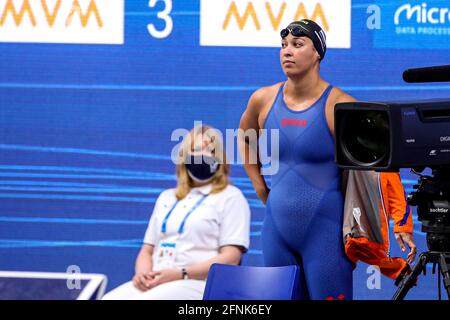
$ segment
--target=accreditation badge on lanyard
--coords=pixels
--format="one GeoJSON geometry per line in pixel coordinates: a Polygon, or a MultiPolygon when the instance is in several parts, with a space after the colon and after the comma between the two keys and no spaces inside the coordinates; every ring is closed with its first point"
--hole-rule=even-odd
{"type": "MultiPolygon", "coordinates": [[[[158,265],[161,269],[173,268],[175,264],[175,257],[176,259],[178,241],[184,230],[185,225],[186,221],[191,214],[201,205],[208,195],[203,195],[195,204],[186,214],[181,223],[178,229],[177,235],[175,236],[169,241],[160,242],[158,249],[156,260],[158,265]]],[[[176,202],[169,211],[163,221],[161,229],[161,233],[163,234],[167,233],[167,223],[171,214],[179,202],[180,201],[176,201],[176,202]]]]}

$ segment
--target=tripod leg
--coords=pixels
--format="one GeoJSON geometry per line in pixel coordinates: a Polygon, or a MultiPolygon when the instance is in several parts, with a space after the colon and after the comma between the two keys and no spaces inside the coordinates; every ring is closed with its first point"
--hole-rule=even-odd
{"type": "Polygon", "coordinates": [[[422,273],[426,266],[429,260],[429,255],[425,252],[420,255],[418,261],[412,270],[410,274],[407,275],[401,280],[397,290],[391,300],[403,300],[406,295],[411,288],[416,284],[418,276],[422,273]]]}
{"type": "Polygon", "coordinates": [[[450,301],[450,276],[449,265],[446,260],[446,255],[444,254],[440,254],[439,262],[440,268],[443,278],[444,286],[447,292],[447,294],[450,301]]]}

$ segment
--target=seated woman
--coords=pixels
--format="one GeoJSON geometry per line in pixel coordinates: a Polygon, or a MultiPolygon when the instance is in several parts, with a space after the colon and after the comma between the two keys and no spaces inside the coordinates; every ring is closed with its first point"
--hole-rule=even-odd
{"type": "Polygon", "coordinates": [[[144,239],[144,243],[136,260],[134,276],[132,280],[122,285],[105,295],[104,299],[112,300],[133,299],[156,300],[161,299],[202,299],[209,269],[212,263],[239,264],[242,254],[249,248],[250,210],[247,200],[239,189],[231,185],[228,180],[229,170],[220,134],[214,129],[203,125],[195,128],[187,135],[181,144],[176,172],[177,180],[177,188],[163,191],[157,199],[144,239]]]}

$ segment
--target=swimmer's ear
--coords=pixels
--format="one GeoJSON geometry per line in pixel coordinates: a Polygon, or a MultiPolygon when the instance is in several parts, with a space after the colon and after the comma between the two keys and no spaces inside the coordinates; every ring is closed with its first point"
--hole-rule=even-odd
{"type": "Polygon", "coordinates": [[[319,61],[320,59],[320,55],[316,49],[315,47],[314,50],[315,51],[317,55],[316,55],[319,61]]]}

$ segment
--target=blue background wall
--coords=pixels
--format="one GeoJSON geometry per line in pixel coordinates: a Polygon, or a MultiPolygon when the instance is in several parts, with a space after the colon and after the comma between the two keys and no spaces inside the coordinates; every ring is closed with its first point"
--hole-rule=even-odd
{"type": "MultiPolygon", "coordinates": [[[[172,14],[175,25],[169,37],[160,40],[151,37],[147,31],[147,23],[163,26],[155,14],[165,6],[162,2],[151,10],[146,0],[136,0],[125,3],[125,45],[95,45],[0,43],[0,270],[52,271],[64,272],[71,265],[78,265],[82,272],[103,273],[109,277],[109,290],[133,276],[134,263],[156,198],[163,189],[174,186],[174,167],[170,160],[170,153],[176,143],[169,139],[175,128],[191,128],[197,119],[223,130],[237,127],[240,117],[253,90],[285,79],[278,62],[279,48],[217,47],[203,47],[199,45],[200,1],[174,0],[172,14]]],[[[429,43],[421,37],[419,46],[414,38],[396,38],[392,30],[388,28],[392,13],[400,4],[396,1],[377,1],[382,9],[382,30],[368,30],[366,26],[368,1],[354,0],[352,4],[352,49],[329,49],[321,70],[323,78],[361,100],[413,99],[450,96],[450,84],[410,85],[402,83],[401,74],[406,68],[449,63],[450,39],[448,35],[429,43]]],[[[247,196],[252,207],[251,249],[244,259],[244,264],[261,265],[260,231],[264,212],[242,167],[232,165],[232,180],[247,196]]],[[[369,290],[366,283],[369,276],[366,265],[360,264],[354,274],[355,299],[388,299],[395,290],[391,280],[383,278],[380,289],[369,290]]],[[[428,274],[410,294],[411,298],[432,299],[436,297],[436,277],[428,274]]],[[[415,237],[421,252],[426,249],[424,236],[417,221],[415,237]]],[[[415,178],[402,171],[405,186],[408,192],[415,178]]],[[[450,7],[449,1],[428,1],[429,6],[450,7]]],[[[392,238],[393,254],[401,254],[392,238]]]]}

